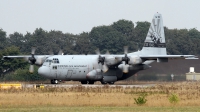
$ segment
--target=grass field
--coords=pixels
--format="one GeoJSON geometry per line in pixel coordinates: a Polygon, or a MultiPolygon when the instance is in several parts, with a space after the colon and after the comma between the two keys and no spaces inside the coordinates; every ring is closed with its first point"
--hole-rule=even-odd
{"type": "Polygon", "coordinates": [[[3,112],[156,112],[154,111],[161,112],[180,112],[178,111],[185,112],[199,112],[200,108],[200,107],[167,107],[147,107],[143,106],[135,107],[90,107],[92,106],[86,107],[76,107],[56,106],[51,107],[49,106],[40,106],[34,107],[35,106],[31,107],[16,107],[4,108],[0,108],[0,111],[3,112]]]}
{"type": "Polygon", "coordinates": [[[68,88],[42,88],[44,89],[39,88],[35,89],[31,88],[13,89],[15,88],[9,89],[0,89],[0,111],[32,111],[36,112],[43,111],[41,112],[50,111],[94,111],[200,111],[200,82],[172,82],[170,83],[160,83],[153,87],[143,88],[133,87],[135,88],[122,88],[118,86],[114,87],[109,87],[107,84],[103,87],[90,88],[79,86],[68,88]],[[134,99],[144,94],[146,95],[147,102],[142,105],[137,105],[134,99]],[[169,98],[172,94],[176,94],[179,99],[177,103],[170,103],[169,98]]]}

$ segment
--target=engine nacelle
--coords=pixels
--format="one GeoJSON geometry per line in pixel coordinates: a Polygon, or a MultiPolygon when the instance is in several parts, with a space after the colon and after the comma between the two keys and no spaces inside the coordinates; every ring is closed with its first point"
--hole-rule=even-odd
{"type": "Polygon", "coordinates": [[[123,71],[123,73],[127,73],[132,70],[144,70],[150,68],[151,66],[143,64],[135,65],[129,65],[121,64],[117,67],[123,71]]]}
{"type": "Polygon", "coordinates": [[[121,59],[116,58],[113,56],[107,56],[105,62],[106,60],[106,64],[109,65],[114,65],[121,62],[121,59]]]}
{"type": "Polygon", "coordinates": [[[141,64],[143,62],[141,58],[138,56],[132,56],[128,57],[131,59],[129,60],[128,64],[132,65],[141,64]]]}
{"type": "Polygon", "coordinates": [[[101,75],[101,70],[100,69],[97,69],[90,71],[86,76],[87,79],[92,80],[100,80],[104,77],[101,75]]]}

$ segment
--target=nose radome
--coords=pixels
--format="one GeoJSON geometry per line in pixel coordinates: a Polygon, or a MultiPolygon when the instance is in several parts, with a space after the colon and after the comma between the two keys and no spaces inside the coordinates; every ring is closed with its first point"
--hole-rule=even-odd
{"type": "Polygon", "coordinates": [[[38,69],[38,74],[44,76],[44,77],[48,77],[50,74],[50,69],[48,67],[42,66],[38,69]]]}

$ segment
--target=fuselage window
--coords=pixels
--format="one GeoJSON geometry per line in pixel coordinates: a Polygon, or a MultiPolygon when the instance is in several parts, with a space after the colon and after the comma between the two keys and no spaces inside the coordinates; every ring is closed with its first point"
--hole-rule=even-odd
{"type": "Polygon", "coordinates": [[[59,63],[59,62],[58,58],[53,58],[53,63],[59,63]]]}
{"type": "Polygon", "coordinates": [[[53,66],[53,69],[57,69],[57,66],[53,66]]]}

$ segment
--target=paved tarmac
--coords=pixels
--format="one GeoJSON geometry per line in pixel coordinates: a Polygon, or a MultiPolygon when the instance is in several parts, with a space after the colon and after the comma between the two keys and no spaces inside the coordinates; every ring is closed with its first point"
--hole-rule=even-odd
{"type": "Polygon", "coordinates": [[[89,88],[103,87],[107,86],[112,87],[116,87],[129,88],[138,87],[142,88],[151,87],[155,86],[155,84],[148,84],[134,85],[91,85],[87,84],[89,85],[74,84],[22,84],[22,87],[27,88],[31,88],[43,86],[41,87],[50,87],[54,88],[55,87],[61,87],[68,88],[81,86],[89,88]]]}

